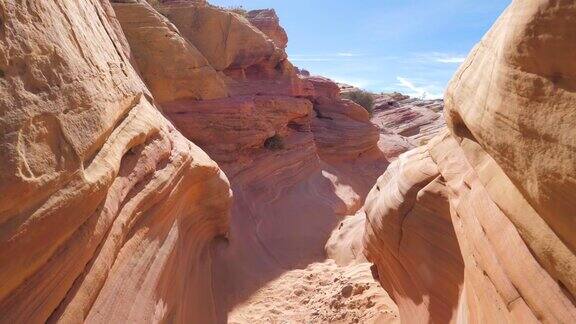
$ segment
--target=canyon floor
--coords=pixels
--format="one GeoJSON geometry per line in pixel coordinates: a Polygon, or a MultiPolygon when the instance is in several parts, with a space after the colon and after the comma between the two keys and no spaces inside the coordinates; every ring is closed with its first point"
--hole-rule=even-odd
{"type": "Polygon", "coordinates": [[[278,278],[267,284],[241,304],[235,307],[229,315],[228,323],[253,323],[257,322],[276,323],[399,323],[398,308],[386,293],[372,277],[369,263],[363,263],[345,266],[338,266],[332,259],[324,262],[311,264],[304,269],[292,270],[285,272],[278,278]]]}
{"type": "MultiPolygon", "coordinates": [[[[243,222],[244,217],[232,217],[230,240],[216,248],[214,262],[216,295],[221,312],[220,319],[233,323],[399,323],[399,314],[396,304],[381,287],[363,253],[364,213],[360,208],[371,182],[400,154],[433,137],[444,126],[440,117],[443,107],[442,101],[414,99],[398,94],[375,95],[375,106],[370,121],[378,131],[379,155],[345,163],[341,161],[321,162],[321,173],[307,176],[309,180],[294,187],[287,187],[266,202],[259,201],[270,214],[264,220],[252,219],[257,222],[256,241],[248,245],[253,239],[253,225],[243,222]],[[365,180],[347,184],[362,173],[365,180]],[[335,208],[334,199],[344,202],[344,206],[335,208]],[[411,137],[404,136],[406,129],[411,129],[411,137]],[[274,222],[267,226],[266,221],[274,222]]],[[[246,189],[240,189],[239,200],[256,201],[246,189]]],[[[236,216],[250,214],[240,210],[236,216]]],[[[341,84],[340,93],[345,92],[341,84]]],[[[256,209],[264,207],[253,205],[256,209]]],[[[276,181],[283,181],[279,176],[276,181]]]]}

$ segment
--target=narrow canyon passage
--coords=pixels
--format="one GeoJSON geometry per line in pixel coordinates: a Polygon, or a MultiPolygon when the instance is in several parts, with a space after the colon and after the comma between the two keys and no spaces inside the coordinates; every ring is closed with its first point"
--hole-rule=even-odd
{"type": "Polygon", "coordinates": [[[252,10],[219,7],[202,0],[49,0],[27,1],[5,0],[0,1],[0,314],[0,323],[428,323],[576,323],[576,82],[576,5],[573,0],[514,0],[454,74],[443,99],[425,100],[396,93],[373,93],[295,68],[286,51],[288,37],[273,9],[252,10]]]}
{"type": "MultiPolygon", "coordinates": [[[[353,163],[339,163],[338,167],[316,162],[309,165],[293,166],[270,175],[264,175],[262,180],[231,187],[235,193],[231,219],[231,229],[227,242],[220,241],[215,248],[213,265],[214,273],[213,284],[220,321],[235,323],[251,323],[255,321],[280,322],[337,322],[350,323],[391,322],[398,318],[395,305],[372,277],[369,263],[363,258],[361,248],[357,253],[357,259],[347,259],[338,264],[331,258],[343,254],[351,255],[351,245],[338,246],[329,251],[334,255],[326,255],[326,244],[331,235],[349,238],[361,246],[364,222],[360,222],[351,228],[339,226],[346,215],[353,215],[361,206],[372,181],[380,170],[376,167],[372,174],[361,173],[358,166],[353,163]],[[361,184],[347,182],[362,178],[361,184]]],[[[282,152],[271,158],[277,159],[294,152],[282,152]]],[[[247,179],[257,179],[252,173],[247,179]]],[[[383,161],[380,168],[388,164],[383,161]]],[[[237,178],[231,178],[233,185],[237,178]]]]}

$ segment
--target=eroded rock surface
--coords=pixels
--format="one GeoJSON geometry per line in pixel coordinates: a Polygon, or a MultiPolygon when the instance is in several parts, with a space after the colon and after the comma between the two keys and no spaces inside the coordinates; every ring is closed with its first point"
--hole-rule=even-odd
{"type": "Polygon", "coordinates": [[[226,86],[220,76],[197,48],[180,35],[179,30],[163,16],[145,2],[136,3],[114,3],[114,10],[130,46],[133,58],[144,80],[160,104],[183,99],[206,100],[222,98],[228,95],[226,86]]]}
{"type": "Polygon", "coordinates": [[[379,138],[377,128],[370,121],[369,113],[361,106],[349,100],[340,98],[340,93],[337,84],[328,79],[320,77],[310,77],[305,79],[311,83],[314,91],[313,106],[316,116],[312,123],[312,127],[320,155],[328,159],[333,158],[355,158],[359,157],[363,154],[375,149],[379,138]]]}
{"type": "Polygon", "coordinates": [[[108,2],[92,0],[75,2],[55,0],[27,2],[5,1],[0,4],[2,19],[0,51],[2,76],[0,80],[0,154],[3,160],[0,173],[0,322],[12,323],[53,322],[148,322],[156,321],[203,322],[214,320],[209,283],[212,277],[207,246],[212,238],[228,231],[230,197],[228,181],[216,164],[201,150],[181,135],[151,103],[151,96],[131,64],[125,40],[108,2]]]}
{"type": "Polygon", "coordinates": [[[248,23],[245,18],[223,9],[191,2],[183,2],[181,3],[170,3],[162,6],[161,11],[182,33],[184,37],[194,44],[217,71],[234,68],[245,68],[255,64],[265,58],[275,54],[275,44],[256,27],[248,23]]]}
{"type": "Polygon", "coordinates": [[[368,258],[376,263],[380,280],[398,304],[402,320],[408,322],[427,320],[438,322],[536,322],[567,323],[576,321],[576,309],[574,303],[576,258],[573,247],[576,207],[573,203],[576,137],[574,132],[576,96],[572,82],[576,70],[571,58],[576,52],[573,30],[576,7],[573,2],[514,1],[473,51],[452,80],[446,95],[446,115],[449,131],[433,139],[425,146],[405,154],[390,167],[369,194],[365,208],[367,215],[365,243],[368,258]]]}
{"type": "Polygon", "coordinates": [[[273,9],[263,9],[261,10],[252,10],[247,13],[247,18],[251,24],[259,29],[271,39],[275,44],[278,48],[285,49],[287,45],[288,41],[288,37],[284,29],[280,26],[278,17],[273,9]]]}
{"type": "MultiPolygon", "coordinates": [[[[172,26],[143,3],[114,5],[121,24],[132,30],[126,33],[130,43],[139,44],[141,50],[154,52],[155,47],[148,44],[137,31],[152,29],[168,34],[170,41],[185,39],[189,45],[179,55],[199,56],[195,49],[201,54],[223,82],[227,96],[216,98],[181,97],[160,102],[165,114],[187,138],[197,144],[216,160],[229,177],[234,194],[230,232],[227,240],[220,240],[214,248],[213,284],[219,322],[227,321],[229,312],[236,308],[235,314],[249,312],[252,306],[242,302],[261,289],[276,289],[273,279],[282,274],[287,278],[294,278],[293,270],[317,261],[322,268],[331,269],[333,265],[323,263],[326,259],[325,245],[333,230],[344,217],[355,213],[363,204],[364,198],[376,178],[387,166],[389,158],[380,151],[378,130],[370,121],[367,111],[350,101],[341,99],[337,85],[328,79],[301,77],[287,59],[277,18],[272,11],[249,12],[248,19],[224,9],[191,2],[168,2],[155,7],[176,26],[172,26]],[[134,13],[142,9],[155,20],[144,23],[134,13]]],[[[146,82],[166,83],[163,74],[143,73],[146,82]]],[[[176,70],[175,63],[167,59],[164,63],[166,71],[176,70]]],[[[394,310],[388,299],[377,299],[387,304],[376,306],[394,310]]],[[[135,58],[139,65],[148,65],[152,62],[135,58]]],[[[150,86],[153,95],[163,90],[150,86]]],[[[362,318],[362,310],[356,310],[356,318],[362,318]]],[[[363,281],[370,277],[364,270],[363,281]]],[[[316,307],[311,304],[303,307],[309,309],[316,307]]],[[[328,308],[323,316],[331,316],[328,308]]]]}
{"type": "Polygon", "coordinates": [[[0,108],[0,293],[0,322],[154,322],[205,323],[270,321],[327,322],[398,322],[398,310],[404,322],[575,322],[574,195],[575,180],[574,46],[573,20],[576,6],[568,1],[515,1],[472,54],[452,82],[446,100],[447,131],[443,131],[442,102],[414,100],[398,94],[378,95],[374,115],[340,95],[344,89],[328,79],[310,76],[292,66],[285,52],[287,38],[273,10],[251,11],[245,16],[195,0],[162,0],[151,6],[140,0],[73,1],[0,2],[0,108]],[[377,278],[397,304],[397,308],[373,277],[377,278]],[[364,256],[376,264],[371,269],[364,256]]]}
{"type": "Polygon", "coordinates": [[[398,98],[401,100],[395,100],[393,96],[381,95],[376,97],[374,109],[371,119],[372,122],[377,125],[383,134],[393,134],[402,138],[412,147],[420,146],[426,143],[444,129],[446,124],[443,114],[444,105],[443,100],[427,100],[412,98],[398,98]]]}
{"type": "Polygon", "coordinates": [[[392,163],[368,196],[365,207],[367,217],[366,221],[365,246],[367,257],[377,265],[378,276],[383,286],[393,297],[399,307],[403,321],[416,323],[432,321],[445,322],[452,320],[453,307],[458,304],[463,274],[463,262],[450,215],[449,196],[437,166],[426,145],[405,153],[392,163]]]}
{"type": "MultiPolygon", "coordinates": [[[[430,99],[412,98],[397,92],[391,93],[371,93],[374,100],[374,105],[370,117],[370,121],[378,127],[381,139],[380,142],[385,144],[381,145],[381,149],[387,156],[394,157],[412,148],[426,144],[432,138],[443,131],[447,125],[443,116],[444,102],[442,99],[430,99]]],[[[362,91],[359,88],[343,83],[337,83],[341,94],[346,94],[351,92],[362,91]]]]}

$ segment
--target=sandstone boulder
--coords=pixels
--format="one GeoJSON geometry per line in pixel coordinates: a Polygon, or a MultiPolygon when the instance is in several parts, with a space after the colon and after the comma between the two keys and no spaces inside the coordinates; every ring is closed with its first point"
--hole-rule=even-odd
{"type": "Polygon", "coordinates": [[[310,77],[305,80],[313,86],[313,94],[312,99],[316,116],[312,122],[312,129],[314,133],[318,149],[319,154],[327,159],[340,158],[354,159],[377,148],[377,143],[379,139],[378,130],[369,120],[370,117],[368,111],[359,105],[349,100],[340,98],[340,91],[338,85],[329,79],[320,77],[310,77]]]}

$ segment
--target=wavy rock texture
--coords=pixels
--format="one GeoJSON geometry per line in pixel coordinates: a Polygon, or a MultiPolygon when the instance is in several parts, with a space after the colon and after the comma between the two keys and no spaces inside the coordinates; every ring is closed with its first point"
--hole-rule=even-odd
{"type": "MultiPolygon", "coordinates": [[[[394,157],[412,148],[425,144],[436,135],[440,133],[445,129],[446,123],[442,115],[444,107],[444,101],[440,99],[429,100],[417,98],[412,98],[397,92],[391,93],[372,93],[374,104],[372,113],[370,117],[371,122],[377,126],[387,147],[382,147],[384,152],[394,149],[388,153],[394,157]]],[[[346,94],[351,92],[362,91],[359,88],[343,83],[337,83],[341,94],[346,94]]]]}
{"type": "Polygon", "coordinates": [[[265,9],[261,10],[255,10],[247,12],[247,18],[252,25],[256,27],[269,37],[273,41],[277,47],[281,49],[285,49],[287,45],[288,41],[288,37],[284,29],[280,26],[278,17],[273,9],[265,9]]]}
{"type": "Polygon", "coordinates": [[[283,47],[275,44],[274,36],[268,37],[264,32],[270,32],[266,29],[260,30],[251,24],[242,16],[222,9],[206,5],[197,5],[193,3],[168,3],[160,7],[160,11],[180,30],[181,34],[201,52],[215,70],[223,73],[223,77],[231,96],[237,96],[259,94],[266,94],[292,96],[308,96],[308,88],[298,77],[292,65],[288,60],[283,47]]]}
{"type": "Polygon", "coordinates": [[[576,237],[574,233],[576,206],[573,202],[576,198],[576,130],[573,126],[576,119],[576,112],[573,108],[576,101],[576,64],[572,58],[576,50],[573,16],[576,11],[576,5],[571,1],[560,1],[553,3],[538,0],[527,5],[515,0],[470,56],[453,80],[447,93],[447,121],[457,136],[472,137],[496,162],[528,202],[572,251],[576,252],[576,237]],[[478,71],[492,71],[487,74],[478,71]]]}
{"type": "Polygon", "coordinates": [[[385,289],[392,295],[400,310],[402,321],[418,323],[431,321],[448,322],[453,318],[452,308],[457,305],[463,276],[463,263],[450,215],[450,206],[447,191],[437,166],[430,154],[427,147],[423,146],[408,152],[392,163],[368,196],[365,207],[367,215],[365,238],[365,248],[368,259],[376,264],[380,281],[385,289]]]}
{"type": "Polygon", "coordinates": [[[310,102],[305,99],[281,96],[249,96],[233,97],[220,100],[194,101],[177,102],[163,105],[167,114],[187,137],[202,147],[225,168],[229,175],[234,175],[241,169],[248,167],[260,153],[268,151],[267,142],[278,139],[278,149],[291,147],[304,144],[303,151],[306,145],[313,145],[310,129],[310,116],[312,109],[310,102]]]}
{"type": "Polygon", "coordinates": [[[221,71],[232,67],[243,68],[256,64],[264,58],[273,55],[275,48],[274,43],[268,38],[258,29],[250,24],[241,16],[225,10],[205,5],[200,5],[192,3],[183,3],[181,4],[169,4],[162,7],[161,11],[179,28],[183,35],[187,39],[198,48],[217,71],[221,71]]]}
{"type": "MultiPolygon", "coordinates": [[[[333,230],[346,215],[354,214],[362,206],[364,198],[376,178],[388,166],[387,157],[378,149],[379,134],[365,110],[352,102],[340,99],[338,86],[329,80],[300,78],[286,57],[283,44],[270,28],[278,31],[277,18],[271,11],[249,13],[261,31],[241,16],[222,9],[194,3],[171,2],[159,6],[159,10],[178,28],[171,37],[179,35],[190,43],[190,48],[196,48],[224,81],[229,97],[199,100],[184,98],[162,103],[163,111],[187,137],[208,152],[220,165],[229,177],[234,194],[230,233],[227,240],[221,240],[214,250],[215,263],[213,267],[215,299],[218,305],[218,321],[224,322],[232,310],[232,319],[253,318],[266,315],[277,321],[290,317],[291,311],[283,310],[279,312],[266,306],[256,312],[253,306],[261,295],[255,294],[259,290],[275,291],[278,287],[274,279],[281,275],[285,278],[298,277],[290,271],[319,261],[318,269],[332,269],[334,265],[322,263],[326,260],[325,245],[333,230]]],[[[396,310],[382,290],[376,300],[385,304],[364,306],[357,302],[356,318],[363,318],[363,309],[386,309],[391,314],[384,316],[391,320],[397,317],[396,310]]],[[[145,9],[140,3],[115,5],[122,26],[135,26],[134,19],[120,11],[135,12],[130,7],[145,9]]],[[[359,285],[372,276],[365,263],[342,271],[353,273],[359,285]]],[[[318,303],[299,304],[301,318],[316,318],[318,303]]],[[[144,51],[154,51],[156,47],[141,40],[142,34],[127,32],[129,42],[139,44],[144,51]]],[[[325,303],[323,311],[327,319],[331,312],[329,303],[325,303]]],[[[156,14],[154,25],[165,26],[156,14]]],[[[368,318],[378,318],[377,312],[373,312],[368,318]]],[[[139,65],[152,63],[140,61],[139,65]]],[[[157,90],[151,86],[154,96],[157,90]]]]}
{"type": "Polygon", "coordinates": [[[327,78],[304,76],[286,59],[287,38],[273,10],[252,11],[245,17],[200,1],[169,0],[151,7],[145,1],[67,1],[0,2],[0,139],[0,322],[176,322],[195,323],[272,321],[398,322],[398,310],[404,322],[576,322],[574,234],[575,163],[574,26],[576,7],[571,1],[515,1],[476,48],[451,83],[447,93],[445,113],[449,130],[429,140],[443,128],[442,102],[423,102],[394,94],[379,97],[373,122],[365,109],[339,96],[343,90],[327,78]],[[398,308],[372,278],[373,274],[388,291],[398,308]],[[400,153],[424,142],[428,143],[397,158],[400,153]],[[370,268],[363,254],[376,265],[370,268]]]}
{"type": "Polygon", "coordinates": [[[114,3],[114,10],[132,50],[133,58],[144,80],[160,104],[183,99],[214,99],[226,97],[228,93],[223,80],[198,50],[181,36],[177,28],[145,2],[139,3],[114,3]]]}
{"type": "Polygon", "coordinates": [[[576,136],[574,132],[576,96],[572,82],[576,71],[572,57],[576,52],[573,29],[576,6],[572,1],[514,1],[473,51],[452,81],[446,95],[446,116],[450,132],[433,139],[427,146],[405,154],[391,166],[370,193],[365,207],[368,217],[365,240],[367,255],[377,266],[380,279],[398,304],[403,322],[418,322],[424,319],[441,322],[535,322],[570,323],[576,320],[574,273],[576,264],[573,245],[576,209],[573,203],[576,136]],[[406,233],[421,233],[416,240],[406,238],[406,233]]]}
{"type": "Polygon", "coordinates": [[[1,2],[2,17],[0,52],[1,80],[0,154],[3,158],[0,175],[0,322],[150,322],[155,321],[200,322],[213,321],[210,258],[207,248],[212,238],[227,232],[230,195],[228,181],[215,163],[197,147],[182,136],[151,103],[151,96],[130,63],[125,39],[107,1],[74,1],[1,2]]]}
{"type": "Polygon", "coordinates": [[[395,100],[391,97],[380,96],[375,99],[374,111],[370,120],[378,126],[383,134],[393,134],[400,137],[405,140],[407,144],[413,147],[422,145],[441,132],[445,129],[446,123],[442,115],[443,109],[443,100],[424,100],[413,98],[404,98],[400,100],[395,100]]]}
{"type": "Polygon", "coordinates": [[[378,141],[379,137],[377,128],[371,123],[369,113],[362,107],[349,100],[339,98],[340,92],[337,84],[328,79],[319,77],[310,77],[305,80],[311,83],[314,90],[313,103],[316,116],[312,123],[312,129],[314,133],[319,153],[323,158],[356,158],[369,151],[375,149],[375,145],[378,141]]]}

